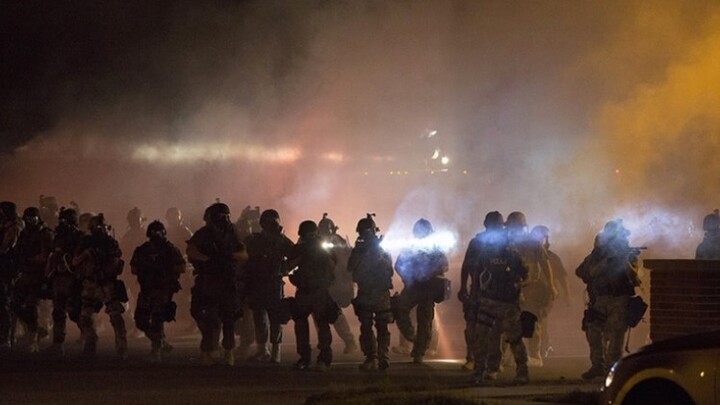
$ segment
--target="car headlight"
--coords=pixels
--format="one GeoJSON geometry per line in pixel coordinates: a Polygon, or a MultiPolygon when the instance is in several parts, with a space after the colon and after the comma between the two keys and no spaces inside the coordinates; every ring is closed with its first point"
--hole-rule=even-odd
{"type": "Polygon", "coordinates": [[[605,379],[604,386],[605,388],[609,388],[612,384],[617,365],[617,363],[615,363],[611,368],[608,373],[605,379]]]}

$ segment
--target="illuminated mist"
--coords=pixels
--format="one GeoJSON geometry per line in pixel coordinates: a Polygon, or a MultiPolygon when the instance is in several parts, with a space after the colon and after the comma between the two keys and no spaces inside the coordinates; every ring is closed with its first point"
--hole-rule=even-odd
{"type": "Polygon", "coordinates": [[[257,1],[217,2],[94,2],[68,9],[56,4],[36,14],[31,6],[15,6],[13,23],[3,21],[20,41],[6,46],[3,72],[15,74],[0,105],[4,117],[1,198],[17,201],[21,207],[37,203],[40,194],[57,196],[63,205],[75,199],[83,209],[106,212],[121,231],[127,210],[140,206],[148,218],[163,218],[166,207],[180,206],[191,226],[200,227],[202,210],[217,197],[230,205],[236,217],[246,205],[278,208],[288,235],[295,239],[298,222],[327,213],[353,241],[356,221],[372,211],[382,232],[408,238],[413,224],[420,216],[459,238],[455,252],[461,255],[488,211],[524,211],[531,226],[541,223],[551,227],[553,245],[565,258],[571,272],[590,248],[594,235],[608,219],[624,217],[634,244],[650,246],[646,257],[691,257],[702,236],[700,219],[720,204],[717,174],[720,170],[720,7],[712,2],[575,1],[569,2],[481,1],[257,1]]]}

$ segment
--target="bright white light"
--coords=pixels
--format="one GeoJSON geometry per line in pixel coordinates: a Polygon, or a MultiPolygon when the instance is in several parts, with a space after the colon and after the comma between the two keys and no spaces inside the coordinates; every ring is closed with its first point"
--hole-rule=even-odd
{"type": "Polygon", "coordinates": [[[439,132],[436,130],[430,130],[428,134],[428,138],[430,138],[436,135],[439,132]]]}
{"type": "Polygon", "coordinates": [[[404,249],[427,250],[432,250],[437,249],[446,252],[453,250],[457,244],[457,238],[454,233],[447,231],[439,231],[433,233],[427,237],[421,239],[413,238],[386,238],[380,243],[384,250],[395,251],[404,249]]]}
{"type": "Polygon", "coordinates": [[[334,248],[334,244],[330,242],[322,242],[321,244],[322,248],[326,250],[330,250],[334,248]]]}
{"type": "Polygon", "coordinates": [[[441,160],[441,162],[443,165],[447,165],[449,162],[449,158],[447,156],[443,156],[441,160]]]}
{"type": "Polygon", "coordinates": [[[436,160],[434,159],[438,159],[438,158],[440,154],[440,153],[439,149],[435,149],[433,154],[431,158],[431,159],[436,160]]]}

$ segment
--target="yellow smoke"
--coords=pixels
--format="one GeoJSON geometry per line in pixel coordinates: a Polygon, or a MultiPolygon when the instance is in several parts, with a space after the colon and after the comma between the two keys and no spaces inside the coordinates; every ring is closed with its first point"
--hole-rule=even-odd
{"type": "MultiPolygon", "coordinates": [[[[720,81],[720,8],[715,7],[691,39],[681,44],[675,43],[667,44],[673,53],[660,76],[638,84],[620,101],[604,104],[599,115],[598,131],[605,136],[607,149],[617,171],[619,189],[624,194],[633,193],[663,198],[677,203],[688,198],[697,202],[713,200],[716,205],[720,192],[717,175],[720,171],[720,81]]],[[[658,16],[663,24],[652,24],[647,21],[654,16],[640,14],[638,24],[655,29],[673,26],[665,14],[658,16]]],[[[663,49],[663,42],[654,44],[659,49],[663,49]]],[[[634,34],[643,34],[642,29],[634,34]]]]}

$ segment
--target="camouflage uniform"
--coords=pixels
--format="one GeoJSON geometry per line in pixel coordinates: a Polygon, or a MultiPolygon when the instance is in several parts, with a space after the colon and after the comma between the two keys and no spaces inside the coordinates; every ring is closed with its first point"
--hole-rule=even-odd
{"type": "Polygon", "coordinates": [[[7,202],[2,202],[3,206],[3,212],[0,212],[0,349],[9,349],[11,345],[13,316],[10,308],[10,304],[15,280],[17,276],[17,269],[15,261],[15,252],[18,238],[23,226],[22,220],[17,217],[17,213],[11,212],[5,212],[4,206],[12,203],[7,202]]]}
{"type": "Polygon", "coordinates": [[[228,222],[211,222],[197,231],[188,242],[188,256],[195,269],[195,282],[192,290],[191,313],[202,333],[201,348],[203,355],[207,356],[218,349],[221,330],[222,332],[222,346],[226,352],[226,358],[230,364],[235,362],[230,351],[235,347],[234,323],[240,316],[238,281],[241,262],[239,256],[245,254],[245,248],[238,238],[233,224],[228,222]],[[208,260],[200,261],[189,253],[191,248],[206,256],[208,260]]]}
{"type": "Polygon", "coordinates": [[[393,320],[390,302],[390,291],[393,287],[392,282],[393,269],[391,256],[380,247],[380,240],[373,234],[358,239],[350,255],[347,268],[358,288],[357,295],[352,302],[356,314],[360,322],[360,346],[366,358],[365,362],[360,368],[365,371],[370,371],[376,368],[384,369],[388,368],[390,337],[388,325],[393,320]],[[377,332],[377,338],[373,330],[373,324],[377,332]]]}
{"type": "MultiPolygon", "coordinates": [[[[26,226],[20,234],[18,239],[16,255],[19,274],[15,287],[11,305],[18,319],[22,321],[27,327],[27,340],[29,344],[30,351],[38,351],[38,304],[43,295],[42,288],[47,289],[46,268],[48,258],[52,250],[53,238],[53,232],[41,222],[36,225],[29,225],[26,221],[26,226]]],[[[39,222],[39,212],[37,218],[39,222]]]]}
{"type": "Polygon", "coordinates": [[[604,376],[607,371],[622,355],[624,336],[628,328],[628,304],[631,297],[635,295],[634,288],[640,284],[635,269],[638,253],[629,247],[627,239],[629,232],[615,221],[610,221],[596,239],[596,246],[577,269],[576,274],[587,286],[589,303],[583,319],[583,324],[590,349],[591,368],[582,376],[586,379],[604,376]]]}
{"type": "MultiPolygon", "coordinates": [[[[332,361],[332,335],[330,329],[330,324],[336,321],[339,309],[328,293],[334,277],[333,271],[337,260],[332,254],[322,247],[320,238],[316,233],[302,234],[301,239],[295,248],[296,253],[291,256],[291,260],[297,258],[299,267],[291,273],[289,279],[297,288],[295,296],[293,316],[294,326],[297,343],[297,352],[300,358],[296,364],[296,368],[303,369],[309,366],[311,359],[310,335],[308,318],[312,313],[317,329],[319,354],[317,358],[318,368],[328,368],[332,361]]],[[[316,224],[306,220],[301,226],[301,231],[306,223],[316,224]]]]}
{"type": "Polygon", "coordinates": [[[554,281],[547,252],[541,243],[526,232],[511,232],[509,234],[510,246],[519,253],[529,272],[528,277],[522,288],[521,308],[533,314],[538,318],[533,335],[529,340],[527,349],[530,356],[538,361],[542,359],[541,353],[543,329],[554,299],[554,281]]]}
{"type": "Polygon", "coordinates": [[[176,307],[172,299],[173,294],[180,290],[179,278],[184,269],[186,263],[178,249],[165,238],[156,240],[152,239],[135,249],[131,262],[132,273],[136,275],[140,286],[134,317],[137,328],[145,333],[150,340],[153,354],[161,355],[160,349],[165,345],[164,323],[175,320],[176,307]]]}
{"type": "Polygon", "coordinates": [[[253,312],[257,353],[253,356],[253,360],[264,361],[279,361],[279,346],[282,341],[282,329],[280,309],[281,303],[284,296],[284,284],[283,277],[288,273],[286,258],[292,255],[294,243],[282,233],[282,228],[272,231],[264,228],[261,232],[250,235],[245,241],[248,254],[248,261],[245,267],[245,274],[247,282],[249,305],[253,312]],[[275,356],[271,356],[268,346],[268,340],[272,345],[275,356]]]}
{"type": "Polygon", "coordinates": [[[471,273],[473,288],[471,299],[475,306],[476,330],[474,348],[475,369],[473,380],[476,384],[482,384],[488,376],[486,375],[489,350],[495,350],[490,345],[498,345],[497,337],[503,334],[511,349],[517,366],[515,380],[519,383],[528,383],[527,352],[522,337],[519,302],[522,281],[527,278],[528,271],[519,255],[508,246],[508,242],[504,231],[496,231],[489,237],[479,253],[479,267],[471,273]]]}
{"type": "Polygon", "coordinates": [[[117,277],[122,273],[124,264],[121,259],[122,253],[116,240],[110,235],[101,220],[98,224],[98,217],[94,217],[91,221],[91,234],[83,238],[73,260],[73,264],[78,266],[82,280],[80,326],[84,341],[84,347],[83,354],[88,357],[92,357],[96,354],[98,337],[96,329],[96,315],[104,306],[106,312],[109,316],[115,335],[115,348],[118,355],[123,359],[127,354],[127,332],[123,314],[125,310],[124,304],[127,300],[127,292],[117,277]]]}
{"type": "Polygon", "coordinates": [[[75,323],[79,322],[81,306],[81,281],[77,272],[72,265],[72,258],[84,236],[76,224],[69,224],[62,221],[56,228],[52,255],[49,262],[49,274],[52,290],[53,311],[52,316],[54,322],[53,331],[53,343],[61,352],[67,331],[66,320],[69,314],[70,319],[75,323]]]}
{"type": "MultiPolygon", "coordinates": [[[[473,370],[475,365],[474,356],[477,330],[476,332],[477,307],[472,298],[479,295],[477,283],[471,283],[469,292],[467,288],[467,282],[469,278],[472,282],[472,275],[480,273],[481,255],[484,246],[492,241],[492,234],[499,232],[503,232],[500,225],[500,230],[494,229],[490,229],[476,235],[469,244],[461,268],[461,284],[458,296],[463,305],[463,311],[466,327],[464,331],[464,335],[466,344],[466,364],[463,368],[467,370],[473,370]]],[[[493,334],[489,337],[488,352],[488,358],[486,364],[486,371],[495,373],[499,370],[502,354],[500,346],[501,340],[501,336],[497,334],[493,334]]],[[[502,218],[500,222],[502,225],[502,218]]]]}
{"type": "Polygon", "coordinates": [[[347,268],[348,259],[352,250],[345,239],[336,234],[332,234],[325,240],[333,245],[331,249],[337,260],[334,270],[334,281],[330,287],[329,292],[333,300],[340,308],[340,312],[337,319],[333,325],[334,330],[343,341],[345,346],[344,351],[346,354],[357,350],[357,346],[354,335],[351,329],[343,310],[350,305],[354,295],[352,275],[347,268]]]}

